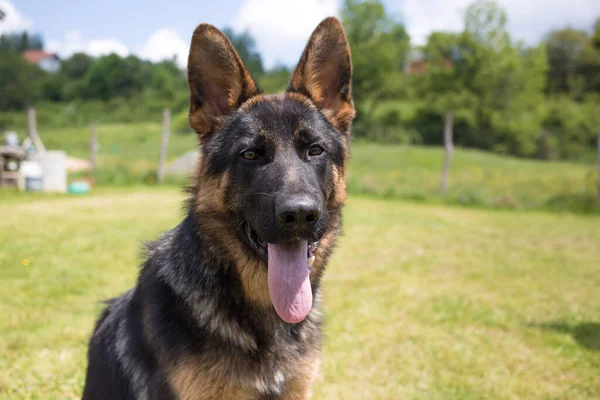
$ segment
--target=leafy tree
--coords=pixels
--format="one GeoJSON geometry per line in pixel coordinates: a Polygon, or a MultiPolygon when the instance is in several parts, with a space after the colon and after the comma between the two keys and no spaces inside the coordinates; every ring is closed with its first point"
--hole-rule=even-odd
{"type": "Polygon", "coordinates": [[[468,49],[463,52],[467,73],[471,77],[467,82],[467,89],[477,97],[475,112],[476,123],[480,132],[476,142],[479,147],[522,155],[533,155],[536,149],[535,144],[539,136],[544,115],[543,100],[544,76],[547,66],[547,61],[542,47],[528,49],[520,45],[514,45],[506,29],[506,13],[492,0],[478,0],[467,9],[465,20],[465,40],[468,49]]]}
{"type": "Polygon", "coordinates": [[[179,94],[187,93],[187,87],[184,73],[179,68],[175,62],[175,60],[165,60],[151,66],[151,78],[150,87],[154,92],[154,94],[167,100],[172,100],[179,94]]]}
{"type": "Polygon", "coordinates": [[[597,100],[592,99],[580,102],[576,102],[566,96],[550,100],[548,106],[549,110],[544,121],[544,126],[546,134],[544,138],[544,145],[546,153],[541,155],[545,158],[578,159],[592,151],[596,145],[596,138],[598,134],[598,117],[599,112],[597,100]]]}
{"type": "Polygon", "coordinates": [[[595,32],[590,36],[586,31],[567,28],[553,31],[548,34],[545,40],[550,67],[548,71],[548,93],[554,93],[567,94],[577,100],[582,100],[587,94],[600,91],[600,20],[595,27],[595,32]]]}
{"type": "Polygon", "coordinates": [[[424,99],[427,106],[440,113],[450,112],[459,117],[468,121],[473,121],[473,109],[475,105],[475,96],[470,85],[472,67],[466,62],[470,48],[465,40],[466,36],[462,34],[435,32],[430,35],[426,45],[423,49],[423,57],[426,61],[427,73],[416,80],[419,96],[424,99]]]}
{"type": "Polygon", "coordinates": [[[578,73],[583,62],[586,45],[589,40],[587,32],[569,28],[551,31],[547,36],[545,41],[547,50],[549,66],[548,73],[548,91],[552,93],[566,93],[575,96],[583,91],[583,77],[578,73]]]}
{"type": "Polygon", "coordinates": [[[84,78],[91,66],[94,61],[92,57],[84,53],[75,53],[68,59],[62,61],[60,71],[66,78],[71,79],[80,79],[84,78]]]}
{"type": "Polygon", "coordinates": [[[14,52],[21,53],[25,50],[32,49],[43,49],[43,41],[41,35],[37,34],[31,34],[25,31],[21,33],[4,34],[0,36],[0,52],[14,52]]]}
{"type": "Polygon", "coordinates": [[[41,98],[46,100],[55,101],[61,101],[65,99],[64,93],[65,93],[64,87],[67,82],[65,76],[59,73],[50,74],[42,73],[41,75],[40,82],[41,98]]]}
{"type": "Polygon", "coordinates": [[[19,54],[13,54],[9,53],[0,55],[0,110],[22,109],[31,104],[39,97],[39,78],[41,71],[36,67],[25,62],[19,54]]]}
{"type": "Polygon", "coordinates": [[[594,48],[600,51],[600,19],[599,17],[594,26],[594,32],[592,36],[592,44],[594,48]]]}
{"type": "MultiPolygon", "coordinates": [[[[417,76],[416,82],[419,96],[423,99],[425,107],[435,115],[443,116],[444,125],[443,134],[445,153],[441,184],[441,191],[443,195],[446,191],[448,183],[449,172],[454,146],[454,122],[456,118],[472,123],[475,96],[468,88],[468,77],[464,74],[465,58],[462,53],[465,49],[465,35],[440,32],[434,32],[429,37],[426,46],[422,49],[426,70],[424,76],[417,76]]],[[[435,142],[441,141],[441,135],[436,134],[438,130],[434,128],[435,142]]],[[[440,118],[438,127],[442,126],[440,118]]]]}
{"type": "Polygon", "coordinates": [[[85,79],[86,93],[88,97],[106,100],[115,97],[130,97],[141,92],[147,86],[151,79],[151,68],[147,62],[145,62],[134,56],[129,56],[124,59],[113,53],[109,55],[101,57],[94,61],[86,75],[85,79]]]}
{"type": "Polygon", "coordinates": [[[259,83],[262,89],[267,93],[273,93],[280,92],[286,89],[292,74],[292,71],[283,65],[279,65],[264,73],[260,79],[259,83]]]}
{"type": "Polygon", "coordinates": [[[223,29],[223,33],[229,38],[251,75],[256,79],[264,73],[264,69],[261,55],[256,48],[256,44],[255,40],[248,31],[241,33],[234,32],[231,28],[228,27],[223,29]]]}
{"type": "MultiPolygon", "coordinates": [[[[427,74],[416,79],[419,97],[423,99],[423,109],[418,116],[437,120],[437,129],[423,133],[427,143],[441,143],[442,120],[451,121],[445,114],[450,114],[460,127],[455,140],[458,144],[520,155],[531,155],[535,153],[537,140],[541,132],[546,110],[544,100],[545,73],[547,65],[543,46],[528,48],[513,44],[506,29],[506,14],[494,1],[480,0],[470,5],[465,16],[465,30],[459,34],[437,32],[432,34],[423,50],[423,57],[427,64],[427,74]]],[[[426,122],[423,126],[436,126],[426,122]]]]}
{"type": "Polygon", "coordinates": [[[409,37],[403,25],[389,16],[382,2],[378,0],[345,0],[342,10],[342,21],[347,35],[351,50],[354,69],[353,82],[355,103],[359,109],[359,119],[361,108],[365,109],[366,103],[370,102],[370,106],[365,117],[370,120],[373,110],[382,98],[398,96],[401,90],[402,70],[410,49],[409,37]]]}

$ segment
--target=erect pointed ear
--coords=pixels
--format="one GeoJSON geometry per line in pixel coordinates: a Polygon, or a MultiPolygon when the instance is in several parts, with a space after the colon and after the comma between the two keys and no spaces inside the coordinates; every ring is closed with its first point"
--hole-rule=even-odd
{"type": "Polygon", "coordinates": [[[355,114],[351,91],[352,67],[350,49],[343,28],[339,20],[333,17],[329,17],[322,21],[313,32],[294,72],[287,92],[299,92],[309,97],[329,121],[343,134],[349,134],[350,126],[355,114]]]}
{"type": "Polygon", "coordinates": [[[222,119],[250,98],[260,93],[258,88],[230,41],[220,30],[209,24],[200,24],[193,33],[188,61],[188,82],[190,89],[190,100],[189,121],[191,126],[198,134],[201,142],[219,129],[222,119]]]}

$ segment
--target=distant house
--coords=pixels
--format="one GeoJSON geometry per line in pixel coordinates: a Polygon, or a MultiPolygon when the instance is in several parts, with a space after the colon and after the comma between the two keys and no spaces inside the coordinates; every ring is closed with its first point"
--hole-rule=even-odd
{"type": "Polygon", "coordinates": [[[47,72],[52,73],[57,72],[60,67],[60,58],[56,54],[47,52],[43,50],[26,50],[22,53],[22,57],[29,63],[38,65],[41,69],[47,72]]]}

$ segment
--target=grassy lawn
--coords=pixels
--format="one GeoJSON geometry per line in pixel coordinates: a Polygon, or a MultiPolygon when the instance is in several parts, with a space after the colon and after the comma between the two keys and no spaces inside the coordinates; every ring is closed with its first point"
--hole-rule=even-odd
{"type": "MultiPolygon", "coordinates": [[[[162,125],[158,123],[132,123],[128,124],[99,124],[97,129],[98,141],[100,145],[98,152],[98,170],[100,181],[104,183],[119,184],[119,175],[126,174],[127,183],[131,182],[131,176],[138,177],[137,182],[141,184],[143,175],[156,170],[159,157],[162,129],[162,125]]],[[[42,136],[45,146],[49,149],[61,149],[71,156],[90,159],[90,127],[75,126],[70,128],[46,129],[42,136]]],[[[197,146],[197,138],[192,134],[174,134],[170,134],[167,159],[172,160],[193,149],[197,146]]]]}
{"type": "MultiPolygon", "coordinates": [[[[315,399],[600,399],[600,263],[600,217],[535,212],[475,210],[351,196],[345,215],[345,234],[326,275],[326,344],[315,399]]],[[[0,355],[0,399],[74,399],[80,396],[85,370],[87,341],[100,306],[99,301],[124,291],[134,283],[140,261],[139,244],[178,223],[182,194],[174,189],[108,190],[81,198],[21,196],[18,203],[13,196],[0,196],[0,355]]]]}

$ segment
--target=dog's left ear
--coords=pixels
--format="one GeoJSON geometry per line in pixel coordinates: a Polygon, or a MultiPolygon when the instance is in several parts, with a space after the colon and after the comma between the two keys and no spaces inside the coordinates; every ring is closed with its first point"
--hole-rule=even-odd
{"type": "Polygon", "coordinates": [[[355,114],[351,91],[352,67],[350,49],[341,23],[334,17],[329,17],[322,21],[313,32],[294,72],[287,92],[299,92],[309,97],[328,120],[342,133],[348,135],[350,131],[350,126],[355,114]]]}

